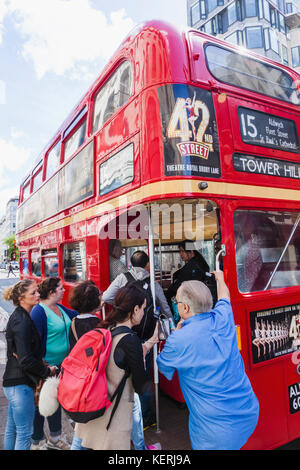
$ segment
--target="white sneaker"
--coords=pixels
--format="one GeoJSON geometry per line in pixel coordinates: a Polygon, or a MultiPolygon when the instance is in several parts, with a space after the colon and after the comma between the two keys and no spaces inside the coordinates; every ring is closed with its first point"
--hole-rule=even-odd
{"type": "Polygon", "coordinates": [[[46,444],[47,448],[53,450],[70,450],[70,445],[66,440],[65,438],[61,436],[58,441],[55,442],[49,437],[46,444]]]}
{"type": "Polygon", "coordinates": [[[146,449],[149,450],[161,450],[161,444],[159,443],[154,443],[156,444],[148,445],[147,444],[146,449]]]}
{"type": "Polygon", "coordinates": [[[33,444],[33,442],[30,447],[30,450],[47,450],[46,441],[45,439],[41,441],[37,444],[33,444]]]}

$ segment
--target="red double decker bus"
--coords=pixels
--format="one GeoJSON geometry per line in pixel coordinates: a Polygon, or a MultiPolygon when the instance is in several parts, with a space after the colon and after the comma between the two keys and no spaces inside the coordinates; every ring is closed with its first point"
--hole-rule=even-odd
{"type": "MultiPolygon", "coordinates": [[[[300,175],[299,144],[300,112],[299,75],[289,68],[194,30],[180,31],[168,24],[153,21],[138,27],[127,37],[97,80],[59,129],[21,185],[17,226],[21,276],[39,279],[52,275],[61,277],[67,290],[78,280],[93,279],[102,291],[109,286],[109,239],[120,239],[123,247],[123,262],[129,266],[130,255],[138,246],[150,251],[154,274],[166,290],[171,281],[172,274],[181,264],[177,242],[192,239],[213,271],[216,266],[216,253],[228,283],[245,368],[260,403],[260,414],[258,426],[246,445],[245,449],[273,449],[300,436],[300,330],[300,175]]],[[[178,383],[161,381],[161,388],[178,400],[182,400],[178,383]]]]}

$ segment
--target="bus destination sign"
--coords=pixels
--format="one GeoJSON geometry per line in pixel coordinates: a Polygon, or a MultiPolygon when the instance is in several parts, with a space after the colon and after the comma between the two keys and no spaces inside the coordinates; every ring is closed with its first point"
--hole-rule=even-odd
{"type": "Polygon", "coordinates": [[[300,164],[295,162],[273,159],[259,156],[255,156],[235,153],[232,158],[233,160],[233,166],[236,171],[251,173],[270,176],[276,176],[294,179],[300,179],[300,164]]]}
{"type": "Polygon", "coordinates": [[[243,142],[252,145],[262,146],[285,151],[298,153],[300,152],[298,135],[295,121],[281,117],[247,108],[239,107],[238,112],[241,136],[243,142]]]}

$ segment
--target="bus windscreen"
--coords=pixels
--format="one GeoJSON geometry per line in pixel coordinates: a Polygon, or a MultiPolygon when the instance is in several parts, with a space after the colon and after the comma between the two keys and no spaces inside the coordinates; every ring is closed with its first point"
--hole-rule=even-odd
{"type": "Polygon", "coordinates": [[[208,44],[205,49],[206,60],[210,73],[220,81],[279,99],[296,105],[300,105],[300,97],[295,83],[291,77],[285,71],[273,66],[215,45],[208,44]]]}

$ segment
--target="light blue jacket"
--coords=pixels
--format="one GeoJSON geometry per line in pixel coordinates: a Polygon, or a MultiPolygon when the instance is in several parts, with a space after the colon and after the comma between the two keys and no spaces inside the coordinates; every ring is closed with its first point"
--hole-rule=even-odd
{"type": "Polygon", "coordinates": [[[245,372],[243,361],[238,346],[234,321],[230,302],[226,299],[220,299],[211,312],[198,314],[185,320],[181,329],[174,332],[169,336],[162,351],[157,359],[158,368],[169,381],[177,369],[182,392],[189,410],[189,429],[192,448],[206,450],[238,450],[245,444],[257,425],[259,410],[259,405],[248,378],[245,372]]]}

